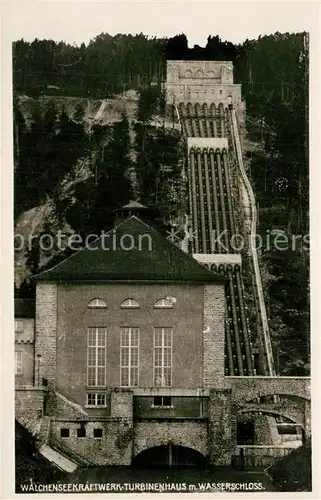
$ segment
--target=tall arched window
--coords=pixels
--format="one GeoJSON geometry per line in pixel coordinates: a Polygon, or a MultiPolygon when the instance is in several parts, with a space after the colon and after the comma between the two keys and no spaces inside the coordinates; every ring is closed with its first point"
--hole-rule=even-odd
{"type": "Polygon", "coordinates": [[[90,308],[107,308],[107,306],[106,302],[102,299],[98,298],[94,298],[89,302],[87,307],[90,308]]]}
{"type": "Polygon", "coordinates": [[[121,305],[121,308],[139,308],[140,306],[140,305],[137,300],[136,300],[132,298],[127,298],[129,299],[124,300],[121,305]]]}
{"type": "Polygon", "coordinates": [[[154,305],[154,308],[173,308],[173,304],[177,301],[175,300],[177,299],[168,297],[169,298],[162,298],[157,301],[154,305]]]}

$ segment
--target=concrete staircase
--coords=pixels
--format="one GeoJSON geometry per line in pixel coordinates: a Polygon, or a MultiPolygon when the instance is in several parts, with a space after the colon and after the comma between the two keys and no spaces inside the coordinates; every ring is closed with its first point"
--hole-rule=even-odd
{"type": "Polygon", "coordinates": [[[72,461],[76,466],[87,467],[94,466],[95,464],[89,460],[77,453],[73,451],[67,446],[60,441],[59,441],[55,439],[51,438],[49,442],[50,448],[58,454],[62,456],[67,458],[68,456],[68,460],[72,461]]]}
{"type": "Polygon", "coordinates": [[[40,454],[54,465],[60,469],[66,472],[70,473],[74,472],[77,468],[77,464],[72,461],[46,444],[41,444],[38,450],[40,454]]]}

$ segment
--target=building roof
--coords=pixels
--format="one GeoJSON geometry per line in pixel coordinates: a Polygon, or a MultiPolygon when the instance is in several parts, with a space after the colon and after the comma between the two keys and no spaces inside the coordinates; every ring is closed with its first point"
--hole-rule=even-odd
{"type": "Polygon", "coordinates": [[[120,210],[125,209],[147,209],[147,207],[136,201],[131,201],[131,202],[123,206],[120,210]]]}
{"type": "Polygon", "coordinates": [[[185,253],[159,233],[134,215],[119,224],[118,226],[55,266],[33,277],[37,280],[61,282],[76,281],[99,282],[162,282],[166,281],[181,282],[194,282],[203,283],[216,281],[224,282],[225,278],[220,275],[209,271],[195,260],[190,254],[185,253]]]}
{"type": "Polygon", "coordinates": [[[35,316],[35,300],[33,299],[15,299],[14,302],[14,314],[16,318],[34,318],[35,316]]]}

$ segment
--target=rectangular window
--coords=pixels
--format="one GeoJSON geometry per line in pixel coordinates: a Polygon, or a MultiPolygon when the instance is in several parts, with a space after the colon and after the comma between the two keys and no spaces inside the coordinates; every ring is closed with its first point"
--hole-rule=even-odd
{"type": "Polygon", "coordinates": [[[17,375],[21,375],[22,373],[22,351],[15,351],[15,374],[17,375]]]}
{"type": "Polygon", "coordinates": [[[155,396],[153,399],[153,407],[172,408],[172,400],[170,396],[155,396]]]}
{"type": "Polygon", "coordinates": [[[100,428],[95,428],[93,434],[94,437],[97,438],[101,438],[103,434],[102,429],[100,428]]]}
{"type": "Polygon", "coordinates": [[[154,328],[154,385],[163,387],[172,385],[172,328],[154,328]]]}
{"type": "Polygon", "coordinates": [[[88,393],[87,396],[87,406],[106,406],[106,394],[104,393],[88,393]]]}
{"type": "Polygon", "coordinates": [[[120,352],[120,387],[133,387],[138,386],[139,375],[139,328],[135,327],[121,327],[120,352]]]}
{"type": "Polygon", "coordinates": [[[15,332],[18,333],[22,333],[24,330],[24,326],[23,321],[15,321],[15,332]]]}
{"type": "Polygon", "coordinates": [[[86,437],[86,428],[82,427],[80,428],[78,428],[77,431],[77,437],[86,437]]]}
{"type": "Polygon", "coordinates": [[[106,336],[107,332],[105,327],[89,327],[87,331],[88,336],[87,347],[87,385],[90,387],[104,387],[106,384],[106,336]]]}

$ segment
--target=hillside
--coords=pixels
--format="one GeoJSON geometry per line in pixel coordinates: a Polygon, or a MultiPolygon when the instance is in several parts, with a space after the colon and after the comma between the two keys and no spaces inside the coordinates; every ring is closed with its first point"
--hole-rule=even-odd
{"type": "Polygon", "coordinates": [[[175,184],[181,185],[182,149],[180,145],[181,138],[170,116],[166,116],[166,110],[160,111],[158,102],[161,98],[160,87],[151,87],[140,92],[131,91],[103,100],[76,98],[65,96],[54,97],[46,96],[36,99],[25,96],[17,96],[15,104],[16,140],[15,184],[16,208],[15,227],[16,240],[15,267],[16,284],[19,288],[23,282],[54,257],[65,256],[62,248],[39,252],[38,242],[44,233],[54,236],[60,231],[66,236],[76,233],[84,235],[110,228],[113,220],[112,210],[134,198],[150,205],[157,201],[159,206],[163,206],[162,217],[166,224],[173,216],[177,217],[175,184]],[[29,197],[25,196],[25,184],[28,185],[29,197]],[[150,99],[156,104],[153,108],[149,104],[150,99]],[[20,249],[22,239],[26,244],[20,249]],[[97,210],[102,211],[97,218],[97,210]]]}

